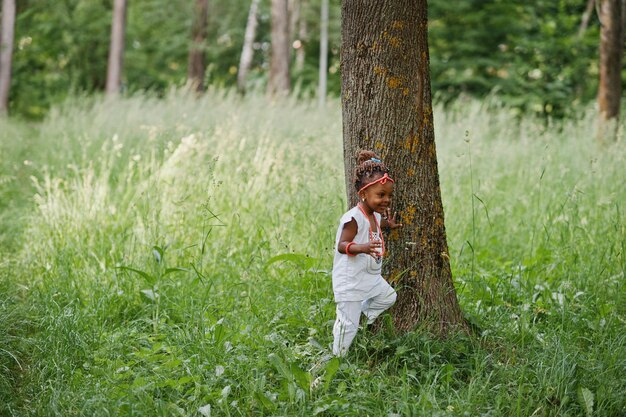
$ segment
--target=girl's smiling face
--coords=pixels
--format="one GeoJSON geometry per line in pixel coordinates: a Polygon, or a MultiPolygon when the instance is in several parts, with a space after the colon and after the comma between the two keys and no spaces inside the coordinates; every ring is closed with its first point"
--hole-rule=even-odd
{"type": "Polygon", "coordinates": [[[365,198],[364,204],[373,212],[377,212],[383,215],[390,206],[393,195],[394,187],[394,182],[388,181],[383,184],[379,183],[374,184],[359,192],[361,199],[365,198]]]}

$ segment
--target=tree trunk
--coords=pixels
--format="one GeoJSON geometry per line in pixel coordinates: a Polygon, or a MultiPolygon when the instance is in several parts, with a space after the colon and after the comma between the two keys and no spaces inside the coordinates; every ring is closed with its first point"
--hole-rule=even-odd
{"type": "Polygon", "coordinates": [[[270,70],[268,86],[268,93],[271,95],[287,95],[290,90],[290,84],[289,61],[290,56],[289,39],[289,28],[288,5],[287,0],[272,0],[272,8],[271,53],[270,70]]]}
{"type": "Polygon", "coordinates": [[[14,38],[16,7],[15,0],[2,0],[2,14],[0,38],[0,117],[8,114],[9,95],[11,80],[12,58],[14,38]]]}
{"type": "Polygon", "coordinates": [[[322,0],[321,9],[320,47],[319,79],[318,92],[319,106],[321,107],[325,105],[327,89],[328,58],[328,31],[329,9],[328,0],[322,0]]]}
{"type": "Polygon", "coordinates": [[[208,0],[196,0],[192,28],[192,40],[188,58],[188,77],[187,84],[190,89],[200,92],[204,90],[205,64],[205,56],[207,33],[208,7],[208,0]]]}
{"type": "Polygon", "coordinates": [[[301,0],[288,0],[289,31],[290,43],[291,45],[295,41],[297,36],[296,29],[298,22],[300,18],[301,10],[301,0]]]}
{"type": "Polygon", "coordinates": [[[300,10],[298,24],[298,37],[297,41],[299,41],[298,47],[296,48],[295,69],[297,72],[301,72],[304,68],[306,54],[305,49],[305,45],[308,38],[308,28],[307,21],[305,13],[307,6],[307,0],[301,0],[300,6],[300,10]]]}
{"type": "Polygon", "coordinates": [[[246,89],[246,78],[252,64],[254,51],[253,47],[258,21],[258,10],[259,0],[252,0],[249,10],[244,39],[240,60],[237,80],[238,90],[241,94],[244,94],[246,89]]]}
{"type": "Polygon", "coordinates": [[[385,275],[398,291],[398,299],[393,311],[395,328],[407,332],[422,324],[438,335],[444,335],[456,329],[468,330],[468,326],[462,315],[452,281],[438,174],[432,112],[427,35],[427,0],[343,0],[342,5],[342,58],[341,67],[344,152],[346,181],[350,205],[356,204],[356,193],[351,182],[357,149],[371,149],[380,155],[396,180],[396,189],[393,205],[404,227],[393,231],[387,238],[389,254],[385,269],[385,275]]]}
{"type": "Polygon", "coordinates": [[[598,140],[614,139],[616,135],[619,116],[621,93],[621,74],[624,40],[624,0],[597,0],[600,2],[599,9],[599,15],[601,26],[599,56],[599,86],[597,99],[599,108],[599,119],[598,140]]]}
{"type": "Polygon", "coordinates": [[[114,0],[114,4],[110,47],[108,60],[106,88],[106,94],[109,96],[115,96],[120,92],[121,86],[121,79],[123,64],[126,15],[127,4],[126,0],[114,0]]]}

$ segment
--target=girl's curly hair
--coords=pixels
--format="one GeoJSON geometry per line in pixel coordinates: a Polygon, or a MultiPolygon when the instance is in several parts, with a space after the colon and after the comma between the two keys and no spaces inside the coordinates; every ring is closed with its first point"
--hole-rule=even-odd
{"type": "Polygon", "coordinates": [[[356,157],[357,165],[355,169],[353,182],[357,192],[364,186],[382,177],[386,172],[388,175],[389,171],[379,157],[374,152],[367,150],[359,150],[356,157]]]}

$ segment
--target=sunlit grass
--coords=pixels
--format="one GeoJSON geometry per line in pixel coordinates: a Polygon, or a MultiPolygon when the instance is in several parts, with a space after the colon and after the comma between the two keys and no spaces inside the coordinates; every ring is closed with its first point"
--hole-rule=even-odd
{"type": "Polygon", "coordinates": [[[463,310],[477,328],[477,337],[439,341],[420,331],[398,337],[388,325],[381,334],[360,334],[346,361],[327,360],[334,310],[329,272],[336,221],[345,208],[339,103],[333,102],[322,112],[314,104],[292,101],[269,103],[262,97],[239,98],[223,91],[211,91],[200,99],[174,93],[163,99],[137,96],[116,103],[82,98],[53,111],[47,120],[36,126],[13,125],[1,134],[0,192],[2,207],[0,336],[0,410],[7,415],[472,415],[616,415],[626,412],[624,372],[626,367],[624,276],[624,142],[602,147],[594,143],[591,110],[578,120],[546,124],[543,120],[518,119],[506,109],[474,102],[460,102],[448,110],[436,108],[438,155],[453,273],[463,310]]]}

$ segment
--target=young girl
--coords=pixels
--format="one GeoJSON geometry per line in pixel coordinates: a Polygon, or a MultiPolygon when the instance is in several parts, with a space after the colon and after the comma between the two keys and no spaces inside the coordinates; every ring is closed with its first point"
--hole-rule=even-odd
{"type": "Polygon", "coordinates": [[[377,155],[370,151],[362,151],[358,153],[354,179],[354,184],[358,193],[359,203],[341,217],[336,236],[336,248],[334,259],[332,277],[337,316],[333,330],[334,341],[333,346],[333,355],[344,356],[357,333],[361,313],[365,314],[368,324],[372,323],[380,314],[393,305],[396,299],[396,294],[392,287],[381,277],[382,260],[385,250],[385,245],[381,229],[385,227],[396,228],[402,225],[395,223],[395,216],[389,216],[395,181],[389,177],[387,169],[377,155]]]}

